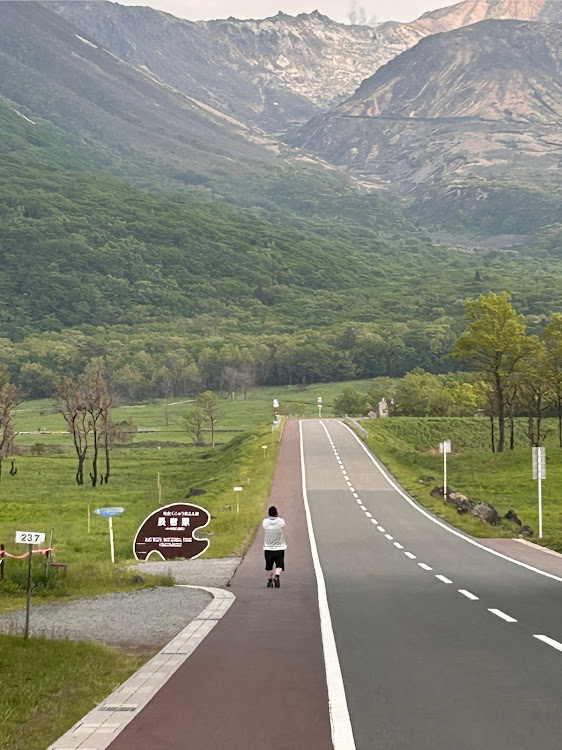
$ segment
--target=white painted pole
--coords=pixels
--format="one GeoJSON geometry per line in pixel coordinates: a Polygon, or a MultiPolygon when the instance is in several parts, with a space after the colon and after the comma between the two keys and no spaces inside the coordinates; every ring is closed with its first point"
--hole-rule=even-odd
{"type": "Polygon", "coordinates": [[[539,517],[539,538],[542,538],[542,476],[542,470],[540,458],[539,454],[538,471],[538,495],[539,517]]]}
{"type": "Polygon", "coordinates": [[[111,559],[112,563],[115,563],[114,544],[113,529],[113,525],[112,518],[113,517],[109,516],[109,527],[110,539],[111,555],[111,559]]]}
{"type": "Polygon", "coordinates": [[[443,459],[444,459],[443,465],[444,481],[444,486],[443,490],[444,500],[448,499],[447,498],[447,456],[446,445],[444,441],[443,459]]]}

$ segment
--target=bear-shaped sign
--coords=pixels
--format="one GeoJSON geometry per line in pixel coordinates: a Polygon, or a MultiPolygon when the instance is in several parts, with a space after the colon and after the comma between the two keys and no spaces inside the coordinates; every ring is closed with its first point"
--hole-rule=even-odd
{"type": "Polygon", "coordinates": [[[187,503],[175,503],[160,508],[147,517],[140,527],[134,541],[134,555],[137,560],[145,561],[153,554],[160,556],[164,560],[170,560],[176,558],[192,559],[198,557],[206,551],[210,543],[208,539],[197,539],[196,532],[209,524],[211,516],[208,511],[199,506],[187,503]]]}

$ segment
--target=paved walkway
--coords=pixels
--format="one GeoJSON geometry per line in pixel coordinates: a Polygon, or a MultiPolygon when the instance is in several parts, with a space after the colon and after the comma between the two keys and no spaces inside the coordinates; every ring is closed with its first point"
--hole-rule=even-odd
{"type": "Polygon", "coordinates": [[[484,539],[478,540],[484,545],[513,559],[543,571],[562,578],[562,555],[539,545],[525,540],[507,539],[497,538],[499,539],[484,539]]]}
{"type": "Polygon", "coordinates": [[[287,570],[280,589],[267,589],[260,532],[235,575],[230,588],[237,598],[228,614],[143,710],[111,744],[111,750],[184,750],[188,747],[236,750],[328,750],[332,748],[328,702],[317,599],[317,590],[303,508],[298,431],[298,422],[286,424],[270,500],[287,521],[287,570]]]}

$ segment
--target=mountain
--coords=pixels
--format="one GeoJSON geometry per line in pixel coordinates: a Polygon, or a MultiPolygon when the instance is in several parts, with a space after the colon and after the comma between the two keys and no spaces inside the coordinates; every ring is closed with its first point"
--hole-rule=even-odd
{"type": "Polygon", "coordinates": [[[314,118],[301,129],[295,143],[377,184],[384,184],[406,198],[415,217],[432,225],[460,226],[498,234],[528,233],[557,220],[560,214],[562,149],[562,25],[491,20],[427,37],[377,71],[375,75],[363,82],[352,97],[325,115],[314,118]]]}
{"type": "Polygon", "coordinates": [[[283,132],[346,99],[364,79],[372,75],[378,68],[428,35],[453,29],[489,18],[508,18],[549,22],[562,21],[562,4],[556,0],[467,0],[454,6],[428,13],[412,23],[387,22],[373,27],[337,23],[317,11],[295,17],[282,13],[263,20],[238,20],[233,18],[206,22],[192,22],[144,7],[126,7],[110,2],[56,2],[49,5],[109,50],[136,67],[151,73],[180,90],[247,123],[253,123],[271,133],[283,132]]]}

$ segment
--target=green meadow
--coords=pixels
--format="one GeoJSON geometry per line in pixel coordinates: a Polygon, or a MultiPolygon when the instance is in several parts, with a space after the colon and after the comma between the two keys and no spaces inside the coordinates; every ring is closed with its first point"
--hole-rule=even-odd
{"type": "Polygon", "coordinates": [[[482,537],[514,536],[515,526],[505,521],[499,526],[488,526],[472,516],[458,514],[453,506],[431,496],[430,492],[435,486],[443,484],[443,458],[438,451],[439,441],[451,438],[452,452],[448,457],[448,485],[477,502],[490,502],[503,516],[510,508],[515,511],[524,525],[529,525],[535,532],[534,540],[562,553],[562,450],[557,443],[557,420],[546,420],[549,427],[549,435],[546,442],[547,460],[547,477],[543,484],[543,539],[538,539],[538,515],[537,482],[532,479],[531,450],[524,434],[525,420],[516,419],[516,448],[502,453],[492,453],[490,448],[489,423],[486,418],[430,418],[397,417],[387,419],[363,422],[369,433],[368,444],[408,492],[430,510],[448,522],[475,536],[482,537]]]}

